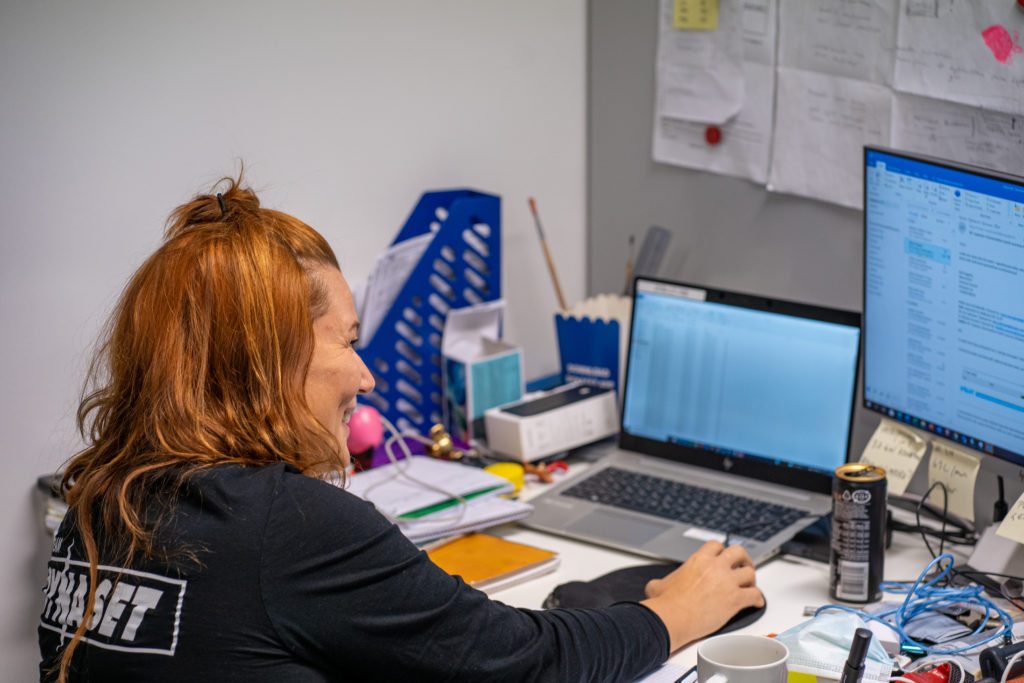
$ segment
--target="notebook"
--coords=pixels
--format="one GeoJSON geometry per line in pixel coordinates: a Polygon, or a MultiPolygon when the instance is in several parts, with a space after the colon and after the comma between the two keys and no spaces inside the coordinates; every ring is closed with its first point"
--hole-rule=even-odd
{"type": "Polygon", "coordinates": [[[570,478],[531,500],[535,511],[521,523],[527,526],[654,557],[683,561],[708,539],[743,544],[757,564],[769,559],[790,537],[831,510],[831,479],[835,468],[847,461],[856,389],[860,342],[860,313],[642,277],[635,280],[618,446],[580,477],[570,478]],[[746,519],[734,517],[741,506],[737,497],[775,507],[746,519]],[[711,508],[709,518],[694,524],[686,507],[697,502],[711,508]],[[655,484],[658,492],[628,501],[618,499],[655,484]]]}
{"type": "Polygon", "coordinates": [[[486,592],[491,593],[553,571],[558,567],[560,559],[557,553],[530,545],[512,541],[484,533],[473,533],[439,542],[425,548],[431,560],[449,574],[460,576],[470,585],[486,592]]]}

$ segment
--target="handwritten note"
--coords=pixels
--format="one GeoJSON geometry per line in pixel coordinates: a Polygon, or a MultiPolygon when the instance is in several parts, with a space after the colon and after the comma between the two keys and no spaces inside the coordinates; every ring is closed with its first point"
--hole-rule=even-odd
{"type": "Polygon", "coordinates": [[[986,168],[1018,174],[1024,166],[1024,132],[1019,115],[1007,114],[974,108],[966,105],[901,93],[894,96],[892,123],[892,146],[905,151],[920,152],[948,159],[954,159],[986,168]]]}
{"type": "Polygon", "coordinates": [[[862,154],[863,144],[889,144],[892,91],[887,87],[864,81],[780,66],[777,70],[776,104],[773,149],[786,152],[773,154],[769,174],[769,189],[813,198],[860,209],[863,202],[862,168],[855,162],[862,154]]]}
{"type": "Polygon", "coordinates": [[[719,0],[674,0],[673,25],[674,29],[703,30],[715,30],[718,26],[718,10],[719,0]]]}
{"type": "Polygon", "coordinates": [[[1024,110],[1024,71],[1021,67],[1019,28],[1021,24],[1020,9],[1015,2],[914,2],[902,0],[899,16],[893,82],[896,90],[1016,115],[1024,110]]]}
{"type": "Polygon", "coordinates": [[[771,142],[774,83],[774,68],[749,61],[743,64],[746,94],[743,107],[735,117],[721,126],[721,143],[711,146],[705,142],[707,124],[668,117],[658,117],[653,135],[652,156],[656,161],[747,178],[763,184],[767,179],[771,142]]]}
{"type": "Polygon", "coordinates": [[[812,2],[784,2],[780,9],[778,56],[780,66],[792,67],[881,84],[890,84],[896,35],[893,29],[899,20],[896,3],[891,0],[880,2],[852,2],[848,0],[816,0],[812,2]]]}
{"type": "Polygon", "coordinates": [[[882,467],[886,472],[888,491],[889,495],[900,495],[905,492],[926,450],[927,442],[910,428],[893,421],[883,418],[861,455],[860,461],[882,467]]]}
{"type": "MultiPolygon", "coordinates": [[[[949,512],[972,521],[974,520],[974,492],[976,479],[980,468],[980,459],[969,452],[952,445],[933,441],[929,465],[929,487],[941,482],[945,487],[947,496],[946,505],[949,512]]],[[[937,488],[932,494],[931,500],[937,505],[942,505],[943,501],[941,488],[937,488]]]]}
{"type": "Polygon", "coordinates": [[[745,50],[740,2],[723,2],[718,8],[717,30],[703,31],[681,31],[674,28],[674,0],[661,0],[659,10],[655,105],[656,115],[719,125],[726,122],[742,108],[745,96],[742,63],[745,50]]]}
{"type": "Polygon", "coordinates": [[[1024,544],[1024,493],[1015,502],[1002,522],[996,532],[999,536],[1024,544]]]}

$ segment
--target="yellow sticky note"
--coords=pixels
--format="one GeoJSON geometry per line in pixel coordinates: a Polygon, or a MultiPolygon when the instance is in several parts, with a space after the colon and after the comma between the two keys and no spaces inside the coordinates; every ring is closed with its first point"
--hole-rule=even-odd
{"type": "Polygon", "coordinates": [[[815,683],[818,681],[818,677],[812,674],[790,671],[788,674],[787,683],[815,683]]]}
{"type": "MultiPolygon", "coordinates": [[[[950,444],[933,442],[929,465],[929,488],[940,481],[945,486],[948,496],[946,504],[948,511],[972,521],[974,520],[974,492],[976,479],[980,468],[980,459],[969,452],[950,444]]],[[[941,488],[937,486],[931,495],[931,501],[941,507],[943,503],[941,488]]]]}
{"type": "Polygon", "coordinates": [[[866,446],[860,458],[860,462],[876,465],[884,469],[886,473],[888,494],[899,495],[905,492],[927,448],[927,441],[910,428],[882,417],[881,422],[866,446]]]}
{"type": "Polygon", "coordinates": [[[700,30],[715,30],[718,26],[718,11],[719,0],[674,0],[673,17],[673,27],[677,29],[700,30]]]}
{"type": "Polygon", "coordinates": [[[1024,494],[1023,492],[1011,508],[997,530],[996,534],[1019,543],[1024,543],[1024,494]]]}

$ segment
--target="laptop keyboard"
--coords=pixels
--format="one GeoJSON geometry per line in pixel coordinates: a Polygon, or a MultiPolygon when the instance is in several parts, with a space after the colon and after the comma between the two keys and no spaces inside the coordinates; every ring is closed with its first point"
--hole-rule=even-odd
{"type": "Polygon", "coordinates": [[[762,541],[766,540],[793,522],[808,514],[803,511],[649,475],[645,475],[614,467],[608,467],[565,490],[560,494],[690,524],[734,536],[740,536],[762,541]]]}

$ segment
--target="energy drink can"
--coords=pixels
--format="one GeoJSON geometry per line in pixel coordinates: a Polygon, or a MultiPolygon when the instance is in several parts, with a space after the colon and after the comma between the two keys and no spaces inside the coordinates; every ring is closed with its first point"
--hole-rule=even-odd
{"type": "Polygon", "coordinates": [[[884,571],[884,547],[886,516],[886,481],[884,468],[864,463],[849,463],[836,468],[833,480],[833,509],[830,560],[830,594],[833,599],[850,602],[872,602],[881,599],[880,587],[884,571]]]}

